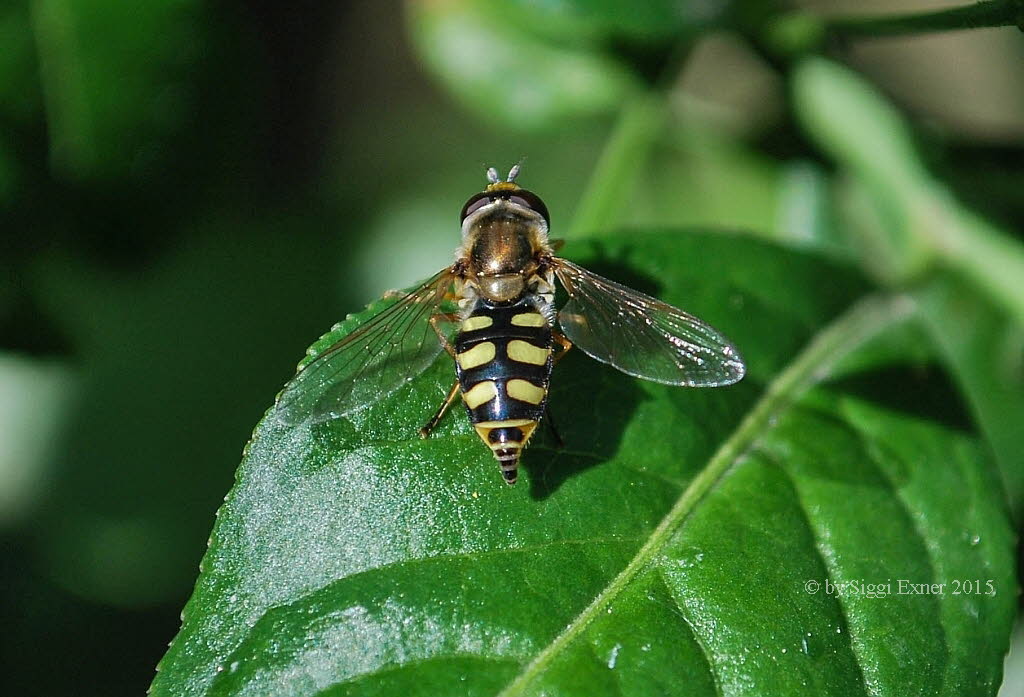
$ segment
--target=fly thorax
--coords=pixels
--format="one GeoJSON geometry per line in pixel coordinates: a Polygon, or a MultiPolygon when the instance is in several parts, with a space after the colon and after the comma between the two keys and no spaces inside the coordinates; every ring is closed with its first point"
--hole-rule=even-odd
{"type": "Polygon", "coordinates": [[[534,251],[528,225],[521,217],[509,212],[501,212],[482,219],[475,226],[475,233],[469,252],[471,268],[478,275],[496,276],[522,272],[534,257],[534,251]]]}
{"type": "Polygon", "coordinates": [[[505,210],[482,218],[475,224],[469,250],[469,263],[481,295],[495,302],[508,302],[520,296],[526,288],[526,274],[534,265],[534,249],[528,221],[513,212],[505,210]]]}

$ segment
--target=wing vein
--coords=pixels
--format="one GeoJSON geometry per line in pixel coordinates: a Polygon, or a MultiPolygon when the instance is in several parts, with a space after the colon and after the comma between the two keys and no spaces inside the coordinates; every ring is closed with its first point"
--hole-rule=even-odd
{"type": "Polygon", "coordinates": [[[287,423],[316,422],[344,415],[374,402],[398,388],[431,365],[441,348],[427,321],[442,306],[455,276],[451,268],[443,270],[342,338],[305,365],[285,387],[278,399],[278,413],[287,423]]]}

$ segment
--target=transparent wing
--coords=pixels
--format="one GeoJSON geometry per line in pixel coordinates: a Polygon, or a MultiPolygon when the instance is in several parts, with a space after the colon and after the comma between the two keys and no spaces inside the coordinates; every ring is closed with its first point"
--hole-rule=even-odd
{"type": "Polygon", "coordinates": [[[657,299],[604,278],[563,259],[555,259],[554,271],[571,298],[558,314],[562,331],[574,344],[591,357],[633,376],[665,384],[698,387],[722,386],[737,382],[745,374],[745,366],[734,346],[719,332],[699,319],[657,299]]]}
{"type": "Polygon", "coordinates": [[[408,382],[432,364],[441,348],[438,338],[429,323],[429,318],[438,311],[450,291],[453,279],[450,269],[445,269],[385,309],[326,350],[301,369],[279,394],[276,413],[288,423],[297,423],[309,420],[314,423],[342,416],[374,402],[408,382]]]}

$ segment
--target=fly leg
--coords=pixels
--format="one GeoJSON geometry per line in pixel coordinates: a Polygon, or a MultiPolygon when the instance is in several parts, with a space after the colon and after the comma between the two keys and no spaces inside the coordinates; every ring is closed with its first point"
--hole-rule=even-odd
{"type": "MultiPolygon", "coordinates": [[[[420,438],[427,438],[433,430],[439,423],[458,395],[460,387],[457,380],[450,389],[441,405],[430,420],[419,431],[420,438]]],[[[455,357],[455,350],[451,343],[438,325],[438,321],[457,322],[458,316],[454,313],[440,313],[430,316],[429,323],[437,336],[440,344],[450,356],[455,357]]]]}
{"type": "Polygon", "coordinates": [[[553,420],[549,407],[545,406],[543,417],[549,431],[555,442],[556,449],[561,450],[565,445],[564,441],[560,435],[553,420]]]}
{"type": "Polygon", "coordinates": [[[439,313],[431,316],[429,320],[429,324],[437,336],[439,342],[446,352],[454,359],[456,354],[453,346],[438,324],[439,321],[454,322],[458,321],[458,315],[455,313],[439,313]]]}
{"type": "Polygon", "coordinates": [[[425,439],[439,423],[448,409],[454,401],[459,393],[460,387],[458,381],[455,381],[441,405],[430,420],[419,431],[420,437],[425,439]]]}
{"type": "MultiPolygon", "coordinates": [[[[561,350],[554,357],[554,363],[558,363],[568,352],[573,346],[572,342],[559,331],[553,330],[553,338],[561,350]]],[[[551,413],[550,409],[546,404],[544,412],[544,420],[548,427],[549,432],[555,441],[557,450],[564,448],[564,441],[560,435],[554,422],[551,413]]]]}
{"type": "Polygon", "coordinates": [[[560,352],[554,356],[554,361],[556,365],[569,351],[573,347],[573,343],[563,334],[557,330],[553,330],[552,332],[554,340],[560,347],[560,352]]]}

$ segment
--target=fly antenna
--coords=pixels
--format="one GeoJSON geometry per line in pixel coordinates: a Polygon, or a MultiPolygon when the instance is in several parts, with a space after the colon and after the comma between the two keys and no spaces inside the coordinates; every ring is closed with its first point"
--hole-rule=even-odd
{"type": "Polygon", "coordinates": [[[492,184],[497,184],[500,180],[497,170],[493,167],[488,168],[486,173],[488,181],[492,184]]]}
{"type": "Polygon", "coordinates": [[[506,179],[506,182],[514,182],[520,172],[522,164],[522,160],[521,160],[511,168],[506,179]]]}

